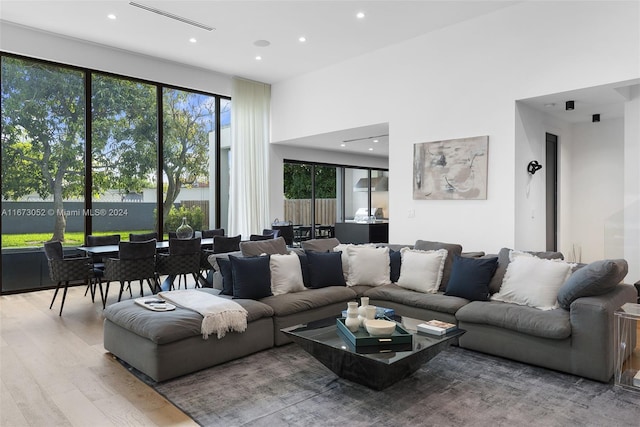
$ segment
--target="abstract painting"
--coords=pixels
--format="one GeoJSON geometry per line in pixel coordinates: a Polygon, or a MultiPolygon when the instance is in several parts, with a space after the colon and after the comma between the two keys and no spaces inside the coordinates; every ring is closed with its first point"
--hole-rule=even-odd
{"type": "Polygon", "coordinates": [[[487,198],[488,141],[488,136],[475,137],[420,143],[414,145],[413,200],[483,200],[487,198]]]}

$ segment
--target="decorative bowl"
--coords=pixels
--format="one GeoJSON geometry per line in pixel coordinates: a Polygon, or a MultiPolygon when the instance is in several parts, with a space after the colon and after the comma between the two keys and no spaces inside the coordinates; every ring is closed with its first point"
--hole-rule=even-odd
{"type": "Polygon", "coordinates": [[[365,322],[365,327],[368,333],[373,336],[387,336],[392,335],[396,328],[396,322],[379,319],[372,319],[365,322]]]}

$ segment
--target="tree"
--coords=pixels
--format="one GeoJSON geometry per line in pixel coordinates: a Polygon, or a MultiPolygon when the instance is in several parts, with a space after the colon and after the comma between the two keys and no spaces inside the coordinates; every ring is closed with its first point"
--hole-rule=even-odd
{"type": "Polygon", "coordinates": [[[79,71],[11,58],[2,57],[2,195],[4,199],[16,199],[36,191],[42,199],[53,195],[53,207],[56,212],[52,239],[63,241],[66,221],[63,209],[63,199],[83,194],[84,185],[85,109],[83,73],[79,71]]]}
{"type": "MultiPolygon", "coordinates": [[[[312,165],[308,164],[284,163],[284,194],[286,199],[311,199],[312,177],[312,165]]],[[[327,166],[315,166],[315,198],[336,198],[336,168],[327,166]]]]}
{"type": "MultiPolygon", "coordinates": [[[[4,56],[2,61],[2,197],[6,200],[15,200],[35,192],[43,199],[52,196],[56,214],[52,239],[63,241],[66,225],[63,200],[73,197],[99,197],[107,189],[117,189],[123,193],[138,191],[153,185],[157,169],[158,149],[156,85],[92,73],[91,100],[85,100],[85,76],[83,71],[4,56]],[[91,107],[92,195],[85,195],[85,108],[91,107]]],[[[209,134],[215,122],[215,97],[165,88],[163,92],[164,114],[164,148],[162,162],[167,182],[167,190],[163,205],[164,218],[168,217],[169,212],[183,185],[194,185],[208,173],[209,134]]]]}
{"type": "Polygon", "coordinates": [[[215,114],[215,98],[208,96],[176,90],[166,89],[163,92],[164,135],[163,171],[167,180],[167,188],[163,204],[163,215],[166,219],[183,186],[195,185],[204,177],[208,177],[209,157],[209,134],[213,129],[215,114]]]}

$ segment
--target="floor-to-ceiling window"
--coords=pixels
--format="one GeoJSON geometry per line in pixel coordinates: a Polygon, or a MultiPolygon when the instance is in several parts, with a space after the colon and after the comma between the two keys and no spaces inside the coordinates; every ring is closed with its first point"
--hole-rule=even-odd
{"type": "Polygon", "coordinates": [[[130,233],[175,231],[176,219],[186,215],[195,230],[225,226],[228,201],[229,127],[231,102],[229,98],[106,73],[13,55],[0,53],[2,76],[2,178],[2,293],[49,286],[42,248],[44,241],[59,240],[69,249],[84,244],[86,234],[120,234],[125,241],[130,233]],[[32,259],[20,264],[8,255],[32,253],[32,259]],[[13,287],[19,281],[27,284],[13,287]]]}
{"type": "Polygon", "coordinates": [[[163,182],[163,195],[162,208],[164,221],[163,232],[175,231],[184,217],[195,230],[206,230],[211,228],[209,201],[215,199],[214,188],[210,186],[209,171],[210,147],[216,145],[215,136],[216,97],[182,90],[166,88],[163,91],[163,151],[162,160],[163,182]]]}
{"type": "Polygon", "coordinates": [[[374,215],[379,219],[388,218],[388,171],[377,169],[311,163],[286,160],[283,165],[284,169],[285,221],[293,223],[296,231],[296,238],[329,237],[336,222],[351,221],[358,215],[374,215]]]}
{"type": "Polygon", "coordinates": [[[91,230],[93,234],[121,234],[121,240],[128,240],[130,233],[147,233],[155,230],[155,211],[157,203],[156,191],[157,185],[156,178],[158,146],[156,86],[118,77],[94,73],[91,80],[92,134],[91,142],[92,154],[91,230]]]}

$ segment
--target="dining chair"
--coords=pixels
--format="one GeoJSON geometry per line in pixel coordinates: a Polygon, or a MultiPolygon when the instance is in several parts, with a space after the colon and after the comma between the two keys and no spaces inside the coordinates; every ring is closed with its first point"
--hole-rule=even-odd
{"type": "Polygon", "coordinates": [[[278,231],[279,236],[282,236],[285,240],[286,244],[290,247],[294,245],[294,226],[290,224],[286,225],[279,225],[273,226],[273,229],[278,231]]]}
{"type": "Polygon", "coordinates": [[[187,286],[187,275],[191,274],[195,281],[195,287],[200,287],[199,278],[201,254],[201,237],[187,239],[169,239],[169,253],[159,253],[157,257],[156,268],[157,273],[163,275],[167,275],[170,283],[170,288],[174,290],[174,282],[176,275],[178,278],[178,290],[180,287],[182,278],[184,278],[185,289],[187,286]]]}
{"type": "Polygon", "coordinates": [[[59,241],[44,242],[44,251],[47,258],[50,277],[52,281],[56,283],[56,287],[49,309],[51,309],[55,301],[61,285],[64,287],[59,315],[61,317],[69,283],[73,281],[82,281],[89,286],[93,278],[92,261],[90,257],[64,257],[62,245],[59,241]]]}
{"type": "MultiPolygon", "coordinates": [[[[202,244],[201,247],[200,272],[199,271],[200,280],[203,286],[208,286],[211,284],[208,278],[210,275],[211,270],[213,270],[213,266],[209,263],[208,258],[213,252],[213,244],[202,244]]],[[[204,230],[200,232],[202,239],[212,239],[216,236],[225,236],[225,229],[223,228],[216,229],[204,230]]]]}
{"type": "MultiPolygon", "coordinates": [[[[85,296],[90,289],[92,302],[95,302],[95,295],[96,287],[99,286],[101,290],[101,282],[104,275],[105,264],[104,260],[109,257],[116,256],[117,252],[102,254],[94,254],[92,257],[94,278],[85,291],[85,296]]],[[[115,234],[113,235],[87,235],[85,240],[86,242],[86,246],[101,246],[118,245],[122,236],[115,234]]]]}
{"type": "Polygon", "coordinates": [[[263,229],[262,234],[263,235],[272,235],[274,239],[280,236],[280,231],[277,229],[263,229]]]}
{"type": "Polygon", "coordinates": [[[131,242],[135,242],[146,241],[154,239],[157,241],[158,239],[158,233],[156,232],[152,232],[148,233],[144,233],[138,234],[130,233],[129,236],[129,241],[131,242]]]}
{"type": "Polygon", "coordinates": [[[140,285],[140,295],[143,296],[143,282],[146,281],[152,293],[156,293],[160,288],[159,282],[156,272],[156,240],[152,239],[147,241],[135,242],[119,242],[118,258],[106,258],[105,263],[104,278],[106,282],[106,290],[102,293],[102,285],[100,284],[103,306],[105,308],[108,295],[110,282],[115,281],[120,283],[120,287],[118,301],[120,301],[125,288],[125,284],[128,284],[128,288],[131,295],[131,281],[139,281],[140,285]]]}
{"type": "Polygon", "coordinates": [[[239,251],[240,249],[239,245],[241,240],[241,235],[235,236],[213,236],[213,253],[223,253],[239,251]]]}
{"type": "Polygon", "coordinates": [[[274,235],[272,234],[261,235],[255,234],[251,234],[249,240],[252,241],[257,241],[274,239],[274,235]]]}

